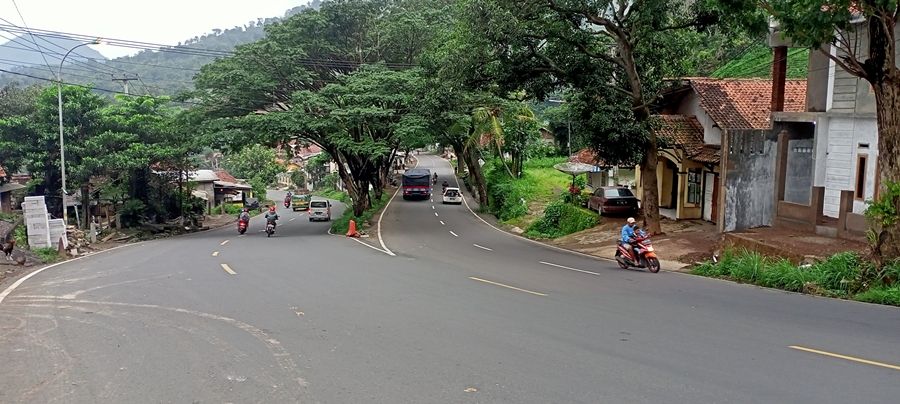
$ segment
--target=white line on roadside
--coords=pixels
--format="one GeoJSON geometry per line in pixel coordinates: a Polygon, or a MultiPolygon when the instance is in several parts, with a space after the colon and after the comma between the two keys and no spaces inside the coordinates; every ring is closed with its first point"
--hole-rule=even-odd
{"type": "Polygon", "coordinates": [[[288,221],[292,221],[296,220],[296,216],[295,218],[292,218],[288,221]]]}
{"type": "Polygon", "coordinates": [[[547,296],[547,294],[532,291],[515,287],[508,285],[479,278],[475,277],[469,277],[469,279],[490,284],[510,289],[527,293],[539,296],[547,296]]]}
{"type": "Polygon", "coordinates": [[[219,255],[219,251],[214,251],[212,254],[213,257],[217,257],[219,255]]]}
{"type": "Polygon", "coordinates": [[[442,221],[438,221],[442,224],[440,225],[444,225],[446,224],[442,221]]]}
{"type": "Polygon", "coordinates": [[[459,237],[455,232],[451,231],[448,232],[455,237],[459,237]]]}
{"type": "Polygon", "coordinates": [[[436,212],[434,212],[435,216],[438,217],[439,217],[439,214],[436,212]]]}
{"type": "Polygon", "coordinates": [[[494,251],[491,248],[485,247],[477,244],[473,244],[473,246],[487,251],[494,251]]]}
{"type": "Polygon", "coordinates": [[[436,209],[434,205],[431,206],[434,211],[436,209]]]}
{"type": "Polygon", "coordinates": [[[71,262],[76,261],[96,255],[109,252],[123,248],[143,244],[141,243],[137,243],[133,244],[127,244],[96,252],[54,264],[52,264],[34,271],[29,274],[24,276],[5,289],[0,295],[0,303],[2,303],[7,296],[23,283],[32,277],[48,269],[63,265],[71,262]]]}
{"type": "Polygon", "coordinates": [[[229,243],[230,240],[226,240],[222,242],[219,244],[223,246],[226,245],[228,243],[229,243]]]}
{"type": "Polygon", "coordinates": [[[230,268],[231,267],[226,264],[220,264],[223,270],[228,273],[232,275],[236,275],[237,273],[230,268]]]}
{"type": "Polygon", "coordinates": [[[540,261],[540,263],[545,265],[559,268],[578,272],[595,275],[599,276],[600,274],[596,272],[588,271],[574,268],[561,265],[542,261],[540,261]]]}

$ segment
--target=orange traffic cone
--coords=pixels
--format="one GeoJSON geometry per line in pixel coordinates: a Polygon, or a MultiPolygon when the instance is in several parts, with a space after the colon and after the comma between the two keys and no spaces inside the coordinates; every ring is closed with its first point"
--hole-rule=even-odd
{"type": "Polygon", "coordinates": [[[349,226],[348,230],[346,234],[347,237],[359,237],[359,233],[358,233],[356,224],[355,220],[350,219],[352,220],[349,221],[349,226]]]}

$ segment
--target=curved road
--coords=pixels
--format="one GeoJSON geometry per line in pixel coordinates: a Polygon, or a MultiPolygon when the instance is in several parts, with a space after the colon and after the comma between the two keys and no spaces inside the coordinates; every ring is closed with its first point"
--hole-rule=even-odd
{"type": "MultiPolygon", "coordinates": [[[[328,223],[308,223],[305,214],[283,210],[277,236],[267,240],[258,217],[247,235],[239,238],[232,227],[181,237],[138,244],[49,268],[23,283],[0,302],[0,402],[336,402],[396,403],[495,402],[513,403],[682,402],[895,402],[900,393],[900,309],[796,295],[674,273],[653,274],[618,269],[615,264],[559,251],[497,232],[464,207],[395,198],[381,222],[385,244],[397,255],[391,256],[342,237],[327,235],[328,223]]],[[[420,167],[431,168],[452,182],[452,170],[444,159],[420,155],[420,167]]]]}

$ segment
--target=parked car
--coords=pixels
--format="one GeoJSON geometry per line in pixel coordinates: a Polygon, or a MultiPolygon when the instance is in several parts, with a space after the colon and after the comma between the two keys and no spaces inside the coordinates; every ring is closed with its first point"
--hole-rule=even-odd
{"type": "Polygon", "coordinates": [[[260,201],[256,198],[248,198],[245,200],[244,207],[245,207],[251,210],[256,210],[261,211],[260,201]]]}
{"type": "Polygon", "coordinates": [[[311,196],[307,194],[294,194],[292,197],[292,204],[291,206],[293,211],[304,210],[308,210],[311,196]]]}
{"type": "Polygon", "coordinates": [[[442,204],[462,204],[463,202],[462,195],[459,188],[453,187],[449,187],[444,190],[442,198],[442,204]]]}
{"type": "Polygon", "coordinates": [[[588,209],[595,210],[601,215],[615,214],[630,215],[636,215],[639,210],[639,201],[631,191],[631,190],[625,187],[600,187],[595,190],[588,202],[588,209]]]}
{"type": "Polygon", "coordinates": [[[322,199],[314,199],[309,202],[309,206],[308,213],[310,222],[315,221],[331,221],[331,205],[330,201],[322,199]]]}

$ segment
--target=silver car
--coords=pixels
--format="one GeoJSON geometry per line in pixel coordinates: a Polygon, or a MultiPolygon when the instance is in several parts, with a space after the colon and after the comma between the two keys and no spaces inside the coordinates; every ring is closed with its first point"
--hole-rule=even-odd
{"type": "Polygon", "coordinates": [[[310,222],[315,221],[331,221],[331,205],[330,201],[322,199],[313,199],[309,202],[309,206],[308,213],[310,222]]]}

